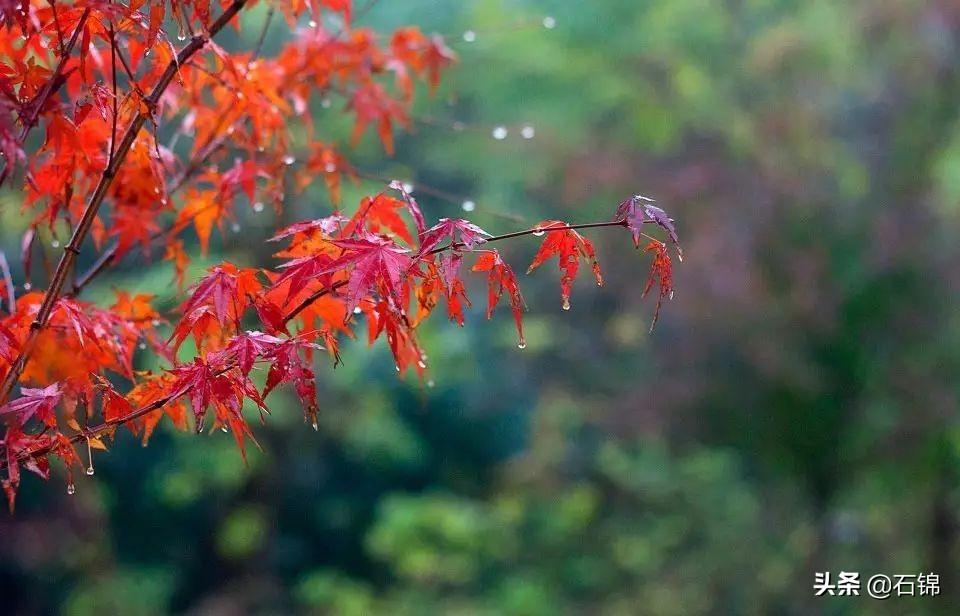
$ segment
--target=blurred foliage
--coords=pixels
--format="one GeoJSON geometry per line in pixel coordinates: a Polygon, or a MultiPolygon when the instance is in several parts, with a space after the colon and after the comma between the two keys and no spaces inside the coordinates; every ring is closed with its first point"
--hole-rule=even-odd
{"type": "MultiPolygon", "coordinates": [[[[678,220],[687,258],[678,269],[677,292],[652,336],[645,334],[653,306],[641,300],[643,264],[625,234],[596,234],[608,285],[577,287],[570,313],[561,312],[551,271],[522,280],[530,307],[527,350],[517,351],[507,315],[486,323],[477,304],[465,329],[436,321],[422,335],[431,363],[430,382],[398,381],[386,350],[348,341],[345,366],[320,372],[322,422],[318,433],[303,428],[291,400],[276,397],[270,423],[257,432],[265,450],[244,467],[226,435],[194,436],[161,431],[146,450],[124,435],[72,498],[34,480],[23,485],[17,516],[0,520],[0,595],[11,612],[444,614],[954,613],[960,602],[960,432],[957,421],[960,367],[957,227],[960,180],[960,6],[949,0],[597,0],[590,2],[519,0],[377,2],[361,22],[382,29],[412,23],[449,35],[462,60],[434,98],[421,97],[414,134],[399,138],[396,158],[383,160],[370,137],[356,155],[357,165],[374,176],[410,178],[430,217],[455,215],[463,199],[476,202],[475,220],[494,233],[547,217],[583,221],[611,215],[618,199],[638,191],[658,198],[678,220]],[[813,599],[813,571],[941,574],[943,596],[878,602],[867,598],[813,599]],[[509,129],[505,140],[490,138],[498,124],[509,129]]],[[[169,309],[176,302],[166,265],[128,262],[90,292],[103,299],[115,283],[158,295],[169,309]]],[[[226,233],[217,255],[243,264],[269,262],[270,247],[256,243],[281,221],[250,213],[241,235],[226,233]]],[[[318,185],[292,201],[287,221],[329,211],[328,194],[318,185]]],[[[1,227],[9,255],[22,228],[16,194],[4,193],[1,227]]],[[[318,113],[318,121],[343,142],[350,129],[336,113],[318,113]]],[[[256,40],[260,9],[248,15],[239,45],[256,40]]],[[[534,245],[516,243],[506,253],[521,267],[534,245]]],[[[365,181],[344,191],[349,203],[378,185],[365,181]]]]}

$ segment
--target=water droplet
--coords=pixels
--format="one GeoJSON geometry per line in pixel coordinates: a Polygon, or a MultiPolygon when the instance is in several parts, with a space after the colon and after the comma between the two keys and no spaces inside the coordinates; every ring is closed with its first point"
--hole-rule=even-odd
{"type": "Polygon", "coordinates": [[[51,241],[51,246],[54,248],[59,248],[60,246],[60,242],[57,240],[55,239],[51,241]]]}
{"type": "Polygon", "coordinates": [[[315,432],[318,431],[319,427],[318,426],[318,421],[315,419],[314,419],[311,424],[312,427],[315,432]]]}
{"type": "Polygon", "coordinates": [[[258,201],[254,203],[252,207],[253,207],[254,212],[262,212],[264,209],[264,205],[263,203],[258,201]]]}
{"type": "Polygon", "coordinates": [[[435,384],[434,380],[430,379],[431,380],[428,380],[426,384],[428,388],[432,388],[436,385],[435,384]]]}
{"type": "Polygon", "coordinates": [[[462,36],[464,42],[471,43],[476,40],[476,33],[472,30],[466,30],[462,36]]]}
{"type": "Polygon", "coordinates": [[[337,165],[331,162],[332,163],[327,163],[324,168],[327,173],[334,173],[337,169],[337,165]]]}
{"type": "Polygon", "coordinates": [[[321,100],[321,107],[324,108],[330,108],[332,104],[332,102],[329,98],[325,98],[321,100]]]}
{"type": "Polygon", "coordinates": [[[93,466],[91,465],[89,466],[88,466],[86,470],[86,474],[89,476],[93,476],[95,474],[95,470],[93,466]]]}
{"type": "Polygon", "coordinates": [[[549,29],[553,29],[556,25],[556,21],[554,17],[550,16],[545,16],[542,22],[544,28],[549,29]]]}
{"type": "Polygon", "coordinates": [[[562,300],[562,306],[561,306],[564,311],[566,311],[570,310],[571,306],[570,302],[568,297],[564,297],[562,300]]]}
{"type": "Polygon", "coordinates": [[[231,229],[233,233],[239,233],[241,230],[241,226],[239,223],[235,222],[231,225],[231,229]]]}
{"type": "Polygon", "coordinates": [[[292,165],[296,162],[296,158],[292,155],[288,155],[283,158],[283,163],[288,166],[292,165]]]}
{"type": "Polygon", "coordinates": [[[475,210],[476,205],[474,201],[470,200],[465,200],[462,204],[463,211],[467,212],[471,212],[475,210]]]}
{"type": "Polygon", "coordinates": [[[221,431],[224,433],[228,433],[228,428],[225,426],[221,426],[221,431]]]}
{"type": "Polygon", "coordinates": [[[147,346],[145,343],[141,342],[138,346],[138,347],[140,350],[144,350],[148,347],[147,346]]]}
{"type": "Polygon", "coordinates": [[[29,291],[32,289],[32,285],[30,282],[26,282],[23,286],[24,290],[29,291]]]}
{"type": "Polygon", "coordinates": [[[545,231],[541,228],[538,226],[533,229],[532,234],[533,235],[539,237],[544,235],[545,231]]]}
{"type": "Polygon", "coordinates": [[[144,52],[144,56],[146,57],[150,56],[152,50],[148,49],[144,52]]]}
{"type": "Polygon", "coordinates": [[[156,327],[160,325],[161,323],[159,319],[154,319],[151,321],[151,325],[154,327],[156,327]]]}
{"type": "Polygon", "coordinates": [[[402,186],[403,190],[407,193],[411,193],[413,192],[415,188],[413,184],[409,183],[403,183],[402,186]]]}
{"type": "Polygon", "coordinates": [[[503,140],[507,137],[508,133],[508,129],[504,126],[500,125],[495,127],[492,131],[492,135],[494,139],[499,140],[503,140]]]}
{"type": "Polygon", "coordinates": [[[179,32],[177,36],[178,41],[180,41],[182,42],[186,40],[186,34],[182,32],[179,32]]]}
{"type": "Polygon", "coordinates": [[[69,483],[66,490],[68,495],[72,495],[76,493],[76,489],[75,485],[71,482],[72,483],[69,483]]]}
{"type": "Polygon", "coordinates": [[[526,348],[527,344],[525,338],[521,337],[518,342],[518,348],[522,350],[526,348]]]}
{"type": "Polygon", "coordinates": [[[527,125],[521,128],[521,136],[525,139],[531,139],[535,137],[535,129],[532,125],[527,125]]]}
{"type": "Polygon", "coordinates": [[[400,366],[398,364],[394,366],[397,372],[400,372],[401,370],[400,366]]]}
{"type": "Polygon", "coordinates": [[[353,313],[358,315],[361,314],[362,310],[359,306],[357,306],[353,309],[353,313]]]}
{"type": "Polygon", "coordinates": [[[228,135],[233,135],[235,132],[235,128],[234,126],[230,126],[226,131],[228,135]]]}
{"type": "Polygon", "coordinates": [[[424,369],[428,366],[427,365],[424,361],[420,360],[422,361],[418,361],[418,367],[422,368],[420,369],[424,369]]]}
{"type": "Polygon", "coordinates": [[[670,293],[669,294],[669,299],[672,300],[674,299],[675,291],[671,289],[670,293]]]}
{"type": "Polygon", "coordinates": [[[319,25],[318,24],[315,20],[310,20],[308,23],[309,27],[314,28],[315,28],[319,25]]]}

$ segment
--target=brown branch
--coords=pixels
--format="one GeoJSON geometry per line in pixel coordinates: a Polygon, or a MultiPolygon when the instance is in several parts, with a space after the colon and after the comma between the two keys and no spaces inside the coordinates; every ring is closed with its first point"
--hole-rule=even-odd
{"type": "Polygon", "coordinates": [[[93,224],[100,206],[117,172],[149,115],[153,113],[160,98],[173,79],[182,64],[204,47],[207,41],[225,27],[243,7],[247,0],[235,0],[210,27],[209,35],[194,36],[168,65],[151,92],[145,100],[146,110],[138,113],[128,127],[115,152],[115,158],[106,167],[64,251],[35,319],[31,325],[28,337],[19,355],[8,371],[0,388],[0,404],[6,401],[24,369],[33,345],[39,333],[48,321],[82,245],[93,224]]]}
{"type": "MultiPolygon", "coordinates": [[[[102,433],[120,426],[159,409],[187,393],[182,391],[163,397],[122,416],[111,419],[94,426],[89,426],[69,437],[69,442],[74,443],[97,436],[102,433]]],[[[586,223],[541,228],[541,226],[487,238],[486,243],[494,242],[538,233],[542,231],[612,227],[627,225],[624,220],[602,222],[586,223]]],[[[319,298],[332,293],[346,285],[349,281],[338,281],[330,286],[322,288],[310,294],[288,313],[284,317],[282,323],[286,325],[319,298]]],[[[17,458],[18,462],[50,453],[55,445],[49,445],[20,454],[17,458]]],[[[433,254],[463,247],[463,243],[457,242],[433,250],[426,254],[433,254]]],[[[233,368],[234,364],[226,366],[220,370],[221,374],[233,368]]],[[[5,459],[0,461],[0,469],[7,468],[5,459]]]]}

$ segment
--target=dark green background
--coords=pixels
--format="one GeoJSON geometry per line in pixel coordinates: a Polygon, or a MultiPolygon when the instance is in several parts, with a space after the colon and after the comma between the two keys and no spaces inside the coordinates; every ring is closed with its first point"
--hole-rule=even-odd
{"type": "MultiPolygon", "coordinates": [[[[125,434],[70,497],[60,481],[24,480],[16,516],[0,516],[0,610],[15,612],[115,613],[552,614],[792,614],[953,613],[960,604],[960,432],[956,421],[960,376],[957,230],[960,189],[960,5],[946,0],[381,1],[359,21],[385,32],[407,23],[448,35],[460,58],[435,97],[418,96],[413,134],[399,137],[394,159],[383,158],[371,134],[350,155],[367,174],[412,180],[428,217],[456,216],[464,199],[476,201],[475,221],[495,234],[551,218],[582,222],[610,218],[619,199],[637,192],[656,197],[677,220],[687,259],[677,267],[677,296],[648,336],[654,302],[640,299],[648,262],[620,228],[593,231],[608,284],[576,283],[570,312],[561,312],[555,265],[521,280],[528,303],[528,348],[519,351],[508,311],[484,321],[482,283],[472,288],[475,303],[462,330],[437,316],[422,332],[434,387],[397,377],[386,347],[347,341],[340,369],[319,365],[320,431],[306,430],[290,391],[276,393],[270,423],[256,431],[266,453],[252,452],[246,469],[227,434],[196,436],[162,429],[146,450],[125,434]],[[812,598],[813,571],[897,574],[939,573],[943,593],[922,599],[812,598]],[[497,124],[510,128],[503,142],[490,137],[497,124]],[[533,140],[518,134],[526,123],[536,127],[533,140]],[[478,33],[473,44],[460,39],[467,28],[478,33]]],[[[230,231],[194,272],[222,257],[243,264],[270,264],[273,246],[261,244],[279,223],[329,213],[329,196],[320,184],[291,199],[283,220],[244,208],[240,233],[230,231]]],[[[168,265],[130,260],[102,279],[86,298],[107,301],[114,286],[155,294],[168,310],[178,303],[168,265]]],[[[17,193],[3,193],[2,245],[14,255],[24,223],[17,193]]],[[[340,98],[317,121],[342,143],[351,129],[340,98]]],[[[501,247],[518,272],[524,269],[537,244],[531,237],[501,247]]],[[[229,48],[254,45],[265,6],[247,13],[241,40],[224,39],[229,48]]],[[[366,181],[345,191],[348,206],[379,186],[366,181]]],[[[265,46],[267,56],[279,47],[286,30],[276,21],[265,46]]]]}

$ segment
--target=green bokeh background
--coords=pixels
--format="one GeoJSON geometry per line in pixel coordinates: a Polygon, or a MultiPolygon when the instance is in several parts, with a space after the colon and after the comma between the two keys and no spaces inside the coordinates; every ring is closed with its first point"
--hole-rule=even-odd
{"type": "MultiPolygon", "coordinates": [[[[429,218],[462,215],[460,201],[474,200],[473,219],[494,234],[552,218],[581,222],[610,218],[619,199],[637,192],[656,197],[677,220],[686,255],[676,274],[677,296],[648,336],[654,303],[641,297],[648,262],[619,228],[594,231],[607,285],[578,281],[569,313],[561,310],[554,266],[521,280],[528,303],[528,348],[519,351],[508,312],[483,320],[483,285],[471,287],[476,300],[463,330],[436,317],[421,333],[431,366],[428,383],[398,378],[385,346],[346,341],[343,366],[319,365],[320,431],[306,430],[291,391],[277,392],[269,424],[256,430],[265,452],[251,451],[245,467],[228,434],[193,435],[162,428],[146,449],[124,434],[69,497],[59,483],[25,479],[15,516],[0,516],[0,609],[14,613],[513,614],[954,614],[960,606],[960,310],[960,209],[960,5],[948,0],[553,0],[382,0],[359,21],[384,32],[408,23],[447,35],[461,58],[434,97],[418,96],[413,133],[398,137],[396,157],[384,158],[371,133],[350,156],[370,175],[411,180],[429,218]],[[942,591],[936,598],[813,598],[813,571],[897,574],[939,573],[942,591]],[[490,136],[498,124],[509,128],[506,140],[490,136]]],[[[327,190],[318,185],[291,199],[282,219],[248,209],[193,272],[224,258],[243,264],[273,264],[265,240],[280,223],[329,213],[327,190]]],[[[88,299],[107,302],[114,286],[155,294],[168,310],[179,302],[167,264],[130,260],[91,287],[88,299]]],[[[7,254],[14,254],[24,222],[15,193],[6,192],[0,225],[7,254]]],[[[343,143],[351,128],[336,99],[316,120],[343,143]]],[[[223,44],[253,46],[266,8],[260,5],[245,15],[242,34],[223,44]]],[[[521,271],[536,248],[532,238],[503,245],[504,254],[521,271]]],[[[344,190],[347,205],[380,187],[366,180],[344,190]]],[[[278,22],[266,38],[265,54],[275,52],[286,34],[278,22]]]]}

